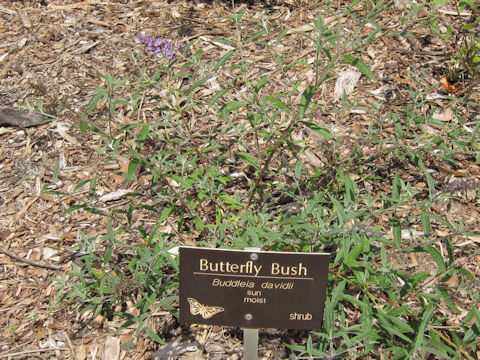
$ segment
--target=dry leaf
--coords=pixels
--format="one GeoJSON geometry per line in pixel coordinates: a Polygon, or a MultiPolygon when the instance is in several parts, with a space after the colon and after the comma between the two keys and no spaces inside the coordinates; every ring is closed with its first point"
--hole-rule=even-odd
{"type": "Polygon", "coordinates": [[[120,189],[113,192],[111,192],[100,197],[98,200],[102,202],[107,202],[117,200],[121,198],[123,196],[127,194],[132,192],[132,190],[126,189],[120,189]]]}
{"type": "Polygon", "coordinates": [[[119,360],[120,352],[120,339],[116,337],[114,337],[108,336],[105,343],[104,354],[104,360],[119,360]]]}
{"type": "Polygon", "coordinates": [[[449,83],[448,79],[444,77],[442,77],[439,81],[440,85],[447,91],[450,93],[452,93],[456,94],[460,89],[461,88],[460,85],[456,84],[453,85],[449,83]]]}
{"type": "Polygon", "coordinates": [[[453,111],[450,107],[446,107],[448,108],[442,109],[438,108],[434,113],[432,116],[433,119],[441,121],[448,121],[452,120],[454,115],[453,111]]]}
{"type": "Polygon", "coordinates": [[[443,283],[449,287],[454,288],[458,288],[459,284],[459,280],[456,272],[453,272],[452,276],[447,280],[443,283]]]}
{"type": "Polygon", "coordinates": [[[87,351],[85,345],[81,344],[83,345],[76,346],[75,349],[75,359],[78,360],[83,360],[87,359],[87,351]]]}
{"type": "Polygon", "coordinates": [[[333,101],[334,102],[338,101],[342,97],[344,92],[348,95],[352,93],[357,83],[361,76],[361,73],[353,70],[345,70],[340,73],[337,79],[335,86],[333,101]]]}
{"type": "MultiPolygon", "coordinates": [[[[128,173],[129,160],[127,158],[123,157],[118,157],[118,165],[119,167],[118,172],[123,173],[128,173]]],[[[114,185],[113,184],[114,189],[117,189],[120,184],[125,180],[125,177],[117,173],[111,172],[110,171],[109,176],[113,179],[114,185]]]]}

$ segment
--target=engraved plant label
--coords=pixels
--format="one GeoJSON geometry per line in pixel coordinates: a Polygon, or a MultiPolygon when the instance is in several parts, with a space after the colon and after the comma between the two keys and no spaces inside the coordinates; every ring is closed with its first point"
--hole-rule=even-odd
{"type": "Polygon", "coordinates": [[[229,250],[186,247],[180,247],[180,319],[183,323],[234,326],[250,328],[261,328],[321,329],[329,264],[329,254],[229,250]]]}

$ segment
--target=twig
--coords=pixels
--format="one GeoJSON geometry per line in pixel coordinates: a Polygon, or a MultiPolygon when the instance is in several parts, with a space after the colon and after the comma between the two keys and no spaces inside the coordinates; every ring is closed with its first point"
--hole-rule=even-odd
{"type": "Polygon", "coordinates": [[[273,157],[279,148],[281,144],[287,137],[290,133],[291,129],[297,125],[298,121],[292,120],[288,127],[282,132],[281,137],[276,140],[268,157],[264,162],[262,167],[259,172],[259,174],[253,185],[251,194],[250,195],[246,207],[240,210],[239,214],[245,213],[250,207],[253,199],[256,193],[260,183],[263,179],[266,172],[273,157]]]}
{"type": "Polygon", "coordinates": [[[62,270],[62,267],[60,266],[55,265],[47,263],[41,263],[33,261],[23,258],[8,251],[1,246],[0,247],[0,252],[4,253],[5,255],[9,256],[14,259],[19,261],[33,266],[38,267],[54,270],[62,270]]]}
{"type": "Polygon", "coordinates": [[[394,51],[398,52],[402,54],[412,55],[427,56],[448,56],[452,55],[445,51],[417,51],[401,49],[395,49],[394,51]]]}
{"type": "Polygon", "coordinates": [[[12,357],[29,354],[43,352],[55,351],[59,350],[62,351],[69,350],[66,348],[49,348],[47,349],[41,349],[31,350],[21,351],[23,352],[12,353],[0,354],[0,358],[7,358],[12,357]]]}
{"type": "Polygon", "coordinates": [[[66,331],[64,331],[64,334],[67,341],[67,344],[71,354],[73,360],[76,360],[76,357],[74,351],[73,346],[69,337],[66,331]]]}
{"type": "Polygon", "coordinates": [[[28,210],[39,198],[39,196],[36,196],[28,202],[15,216],[11,222],[10,226],[14,226],[20,219],[28,210]]]}
{"type": "Polygon", "coordinates": [[[440,9],[439,12],[446,15],[459,16],[467,17],[472,16],[472,14],[467,12],[463,12],[461,13],[457,11],[452,11],[444,10],[440,9]]]}

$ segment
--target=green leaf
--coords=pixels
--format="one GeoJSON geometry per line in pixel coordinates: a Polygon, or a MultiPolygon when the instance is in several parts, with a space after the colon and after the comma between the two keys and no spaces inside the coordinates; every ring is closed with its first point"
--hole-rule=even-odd
{"type": "Polygon", "coordinates": [[[158,343],[163,344],[161,345],[166,345],[166,342],[162,339],[161,339],[159,335],[150,328],[149,327],[145,327],[145,330],[148,336],[153,340],[158,343]]]}
{"type": "Polygon", "coordinates": [[[432,197],[435,191],[435,187],[433,179],[431,175],[426,167],[420,158],[421,157],[416,156],[415,159],[419,168],[422,170],[425,176],[427,184],[429,188],[429,193],[431,197],[432,197]]]}
{"type": "Polygon", "coordinates": [[[434,5],[443,5],[448,3],[452,1],[450,0],[434,0],[430,2],[427,4],[431,6],[434,5]]]}
{"type": "Polygon", "coordinates": [[[221,38],[216,38],[209,41],[215,44],[216,43],[225,44],[233,47],[237,47],[236,46],[235,42],[232,41],[227,39],[221,38]]]}
{"type": "Polygon", "coordinates": [[[269,77],[265,76],[263,78],[259,80],[256,84],[253,85],[255,94],[258,94],[263,87],[267,82],[269,77]]]}
{"type": "Polygon", "coordinates": [[[108,263],[110,260],[113,253],[113,249],[110,245],[109,247],[107,247],[105,251],[103,263],[104,265],[108,263]]]}
{"type": "Polygon", "coordinates": [[[135,176],[134,176],[136,170],[140,164],[140,163],[139,159],[133,159],[129,162],[128,166],[127,175],[127,180],[134,180],[135,176]]]}
{"type": "Polygon", "coordinates": [[[218,62],[213,69],[214,72],[217,72],[221,66],[223,66],[228,59],[235,53],[235,50],[230,50],[224,55],[222,57],[218,62]]]}
{"type": "Polygon", "coordinates": [[[186,93],[188,95],[192,93],[193,91],[194,90],[202,85],[209,80],[210,80],[210,77],[206,77],[206,78],[201,79],[194,82],[189,88],[186,93]]]}
{"type": "Polygon", "coordinates": [[[98,88],[96,89],[97,93],[93,95],[93,96],[90,100],[87,106],[86,113],[87,116],[96,108],[99,101],[101,99],[104,97],[106,97],[107,99],[108,95],[107,93],[104,89],[98,88]]]}
{"type": "Polygon", "coordinates": [[[303,119],[310,103],[313,96],[316,90],[316,86],[308,86],[304,91],[301,98],[300,103],[300,110],[299,119],[303,119]]]}
{"type": "Polygon", "coordinates": [[[95,194],[95,192],[97,181],[97,176],[95,176],[92,180],[91,178],[89,189],[89,198],[92,200],[95,194]]]}
{"type": "Polygon", "coordinates": [[[346,284],[346,280],[343,280],[333,289],[331,297],[331,303],[332,309],[336,306],[338,302],[341,298],[343,296],[346,284]]]}
{"type": "Polygon", "coordinates": [[[250,154],[242,152],[238,153],[237,152],[238,157],[255,168],[255,169],[260,170],[260,169],[256,161],[255,157],[254,157],[250,154]]]}
{"type": "Polygon", "coordinates": [[[168,203],[162,211],[158,220],[157,223],[162,223],[170,214],[173,211],[174,207],[173,203],[168,203]]]}
{"type": "Polygon", "coordinates": [[[289,109],[280,99],[272,97],[265,97],[265,99],[271,103],[273,105],[282,110],[289,111],[289,109]]]}
{"type": "Polygon", "coordinates": [[[428,237],[429,236],[433,233],[432,232],[429,214],[427,213],[426,209],[423,209],[422,212],[421,218],[421,222],[424,234],[428,237]]]}
{"type": "Polygon", "coordinates": [[[226,206],[230,208],[239,210],[243,208],[243,206],[238,200],[231,196],[223,194],[222,194],[218,197],[226,203],[226,206]]]}
{"type": "Polygon", "coordinates": [[[351,203],[356,201],[357,192],[358,192],[354,182],[351,179],[348,175],[345,175],[344,178],[345,193],[344,198],[344,202],[346,207],[351,204],[351,203]]]}
{"type": "Polygon", "coordinates": [[[188,180],[176,174],[165,174],[165,176],[166,176],[176,181],[176,182],[180,184],[186,189],[190,188],[192,184],[191,181],[188,180]]]}
{"type": "Polygon", "coordinates": [[[360,245],[355,246],[348,254],[344,261],[347,266],[353,267],[360,266],[360,263],[356,261],[357,258],[361,253],[363,249],[363,244],[358,244],[360,245]]]}
{"type": "Polygon", "coordinates": [[[360,59],[351,55],[343,55],[344,59],[344,62],[352,65],[356,67],[361,73],[375,81],[377,81],[375,77],[366,64],[360,59]]]}
{"type": "Polygon", "coordinates": [[[317,125],[313,123],[305,121],[299,121],[303,124],[314,131],[318,134],[324,137],[329,140],[336,140],[336,138],[331,134],[329,130],[323,127],[317,125]]]}
{"type": "Polygon", "coordinates": [[[400,119],[397,114],[391,114],[394,127],[398,135],[399,139],[403,140],[404,139],[404,135],[402,127],[402,123],[400,119]]]}
{"type": "Polygon", "coordinates": [[[434,312],[434,308],[432,304],[430,303],[427,307],[423,314],[422,319],[422,321],[417,331],[417,334],[415,338],[414,347],[411,353],[412,357],[416,354],[423,342],[423,341],[427,340],[424,334],[428,324],[429,323],[434,312]]]}
{"type": "Polygon", "coordinates": [[[245,43],[248,43],[253,41],[261,37],[262,35],[266,34],[265,30],[262,30],[254,34],[246,39],[245,38],[245,43]]]}
{"type": "Polygon", "coordinates": [[[208,106],[211,107],[222,97],[228,92],[232,89],[230,88],[225,88],[227,89],[223,89],[215,94],[211,101],[210,101],[208,106]]]}
{"type": "Polygon", "coordinates": [[[53,182],[56,183],[58,179],[60,165],[59,160],[57,160],[54,167],[53,174],[53,182]]]}
{"type": "Polygon", "coordinates": [[[74,205],[68,208],[68,209],[63,212],[66,214],[68,214],[72,212],[77,210],[85,208],[84,207],[84,205],[74,205]]]}
{"type": "Polygon", "coordinates": [[[422,246],[423,250],[429,253],[432,257],[432,258],[435,262],[439,268],[438,273],[442,273],[446,272],[447,268],[447,267],[440,252],[435,248],[432,246],[422,246]]]}
{"type": "Polygon", "coordinates": [[[137,151],[140,151],[143,147],[146,140],[150,132],[150,125],[148,124],[144,124],[142,127],[142,129],[138,135],[137,138],[136,143],[137,141],[137,151]]]}
{"type": "Polygon", "coordinates": [[[395,215],[391,218],[393,237],[394,243],[396,248],[400,250],[402,240],[402,236],[401,223],[399,218],[395,215]]]}
{"type": "Polygon", "coordinates": [[[246,102],[238,101],[232,101],[222,106],[221,111],[222,112],[226,112],[226,113],[234,111],[248,104],[246,102]]]}

